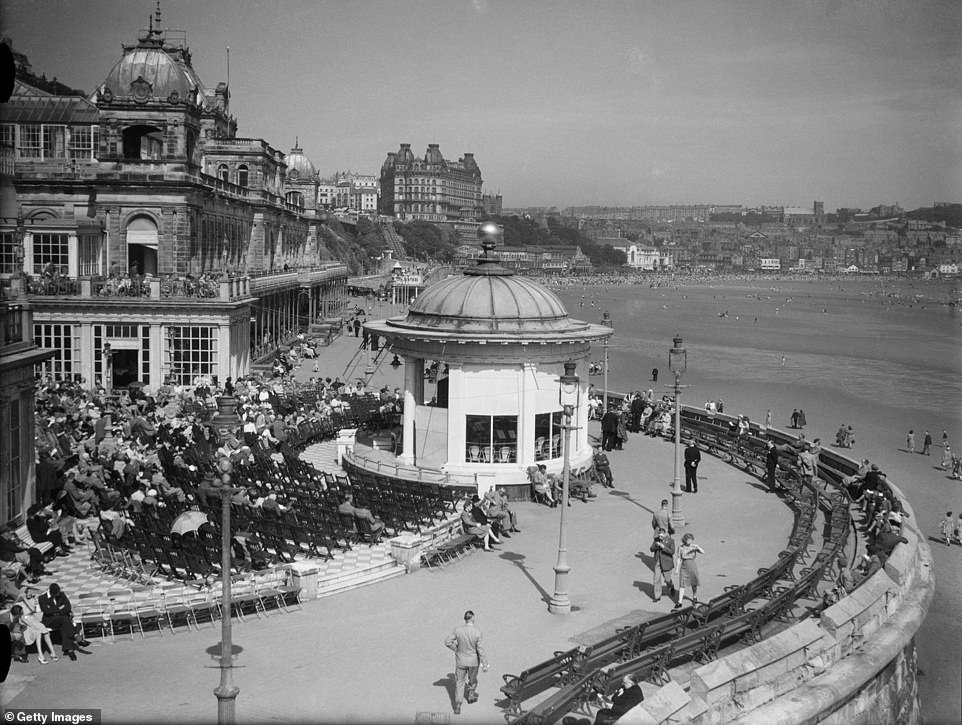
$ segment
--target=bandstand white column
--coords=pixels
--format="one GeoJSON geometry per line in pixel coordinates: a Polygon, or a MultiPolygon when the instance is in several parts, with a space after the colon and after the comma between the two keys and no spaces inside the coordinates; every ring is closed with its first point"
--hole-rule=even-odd
{"type": "Polygon", "coordinates": [[[414,360],[408,359],[405,365],[403,413],[403,452],[398,458],[400,462],[406,465],[414,465],[415,459],[415,412],[417,403],[415,395],[417,388],[417,374],[418,366],[414,364],[414,360]]]}
{"type": "Polygon", "coordinates": [[[518,451],[517,456],[518,464],[524,468],[534,463],[535,430],[534,425],[536,406],[536,378],[537,366],[529,361],[521,364],[521,396],[519,415],[518,451]]]}
{"type": "Polygon", "coordinates": [[[464,390],[464,373],[461,363],[447,363],[448,371],[448,439],[447,464],[463,465],[466,455],[465,413],[463,408],[464,390]]]}

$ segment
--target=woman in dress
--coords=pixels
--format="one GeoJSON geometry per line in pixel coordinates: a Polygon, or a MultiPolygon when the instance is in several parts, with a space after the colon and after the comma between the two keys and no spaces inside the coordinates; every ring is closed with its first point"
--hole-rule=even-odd
{"type": "Polygon", "coordinates": [[[43,652],[43,644],[45,644],[53,660],[60,659],[54,653],[51,637],[51,630],[42,623],[34,614],[35,608],[25,600],[11,607],[10,622],[11,637],[13,645],[14,659],[22,663],[27,663],[26,648],[36,643],[38,661],[42,664],[46,664],[50,661],[45,658],[43,652]]]}
{"type": "Polygon", "coordinates": [[[685,533],[678,551],[678,555],[676,567],[676,572],[679,576],[678,598],[674,610],[682,607],[686,588],[691,587],[693,605],[697,603],[697,591],[700,581],[696,558],[697,554],[706,552],[700,546],[694,543],[694,536],[690,533],[685,533]]]}

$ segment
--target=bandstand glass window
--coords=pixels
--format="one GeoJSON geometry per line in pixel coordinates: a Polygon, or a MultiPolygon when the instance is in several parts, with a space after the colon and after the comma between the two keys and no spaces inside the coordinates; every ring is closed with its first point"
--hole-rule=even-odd
{"type": "Polygon", "coordinates": [[[476,463],[512,463],[517,461],[517,438],[518,420],[517,416],[487,416],[467,415],[466,420],[466,446],[465,461],[476,463]]]}
{"type": "Polygon", "coordinates": [[[537,461],[557,458],[561,456],[562,414],[560,410],[550,413],[536,414],[535,419],[535,460],[537,461]]]}

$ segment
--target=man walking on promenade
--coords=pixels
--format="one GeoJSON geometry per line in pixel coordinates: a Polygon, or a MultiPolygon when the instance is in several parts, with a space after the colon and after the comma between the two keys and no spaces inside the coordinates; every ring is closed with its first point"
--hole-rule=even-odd
{"type": "Polygon", "coordinates": [[[701,459],[700,451],[691,438],[686,443],[684,454],[685,484],[685,490],[694,493],[698,493],[698,484],[697,469],[701,459]]]}
{"type": "Polygon", "coordinates": [[[478,668],[480,664],[483,671],[488,671],[488,664],[485,652],[481,643],[482,633],[474,625],[475,613],[469,610],[464,613],[464,625],[457,627],[445,642],[446,646],[455,652],[456,660],[455,676],[456,680],[454,714],[460,714],[463,699],[470,704],[477,701],[478,668]]]}
{"type": "Polygon", "coordinates": [[[656,533],[658,529],[663,529],[670,534],[674,534],[674,529],[671,523],[670,513],[667,499],[661,500],[661,508],[653,513],[651,524],[656,533]]]}
{"type": "Polygon", "coordinates": [[[670,598],[674,598],[675,588],[672,579],[672,575],[674,568],[675,543],[665,528],[659,527],[655,533],[654,539],[650,547],[653,557],[653,577],[652,581],[653,591],[652,597],[655,602],[660,601],[665,586],[667,585],[670,598]]]}
{"type": "Polygon", "coordinates": [[[927,429],[924,434],[923,443],[923,447],[922,454],[926,455],[930,455],[930,452],[933,441],[931,434],[927,429]]]}

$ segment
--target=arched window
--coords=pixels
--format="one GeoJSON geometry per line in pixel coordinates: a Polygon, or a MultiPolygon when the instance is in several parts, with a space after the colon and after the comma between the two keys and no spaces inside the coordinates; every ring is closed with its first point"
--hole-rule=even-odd
{"type": "Polygon", "coordinates": [[[245,165],[240,165],[238,168],[237,184],[242,187],[248,187],[248,167],[245,165]]]}
{"type": "Polygon", "coordinates": [[[229,182],[229,170],[227,164],[220,164],[218,167],[218,171],[217,175],[221,180],[225,182],[229,182]]]}
{"type": "Polygon", "coordinates": [[[130,220],[126,227],[127,257],[128,271],[133,274],[142,275],[148,274],[157,275],[157,259],[159,243],[159,234],[156,224],[151,218],[144,216],[137,216],[130,220]]]}

